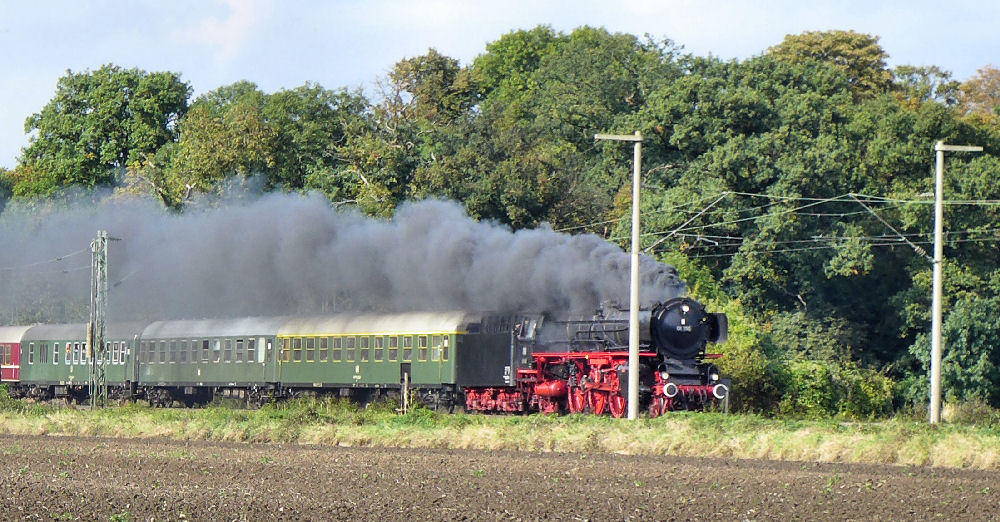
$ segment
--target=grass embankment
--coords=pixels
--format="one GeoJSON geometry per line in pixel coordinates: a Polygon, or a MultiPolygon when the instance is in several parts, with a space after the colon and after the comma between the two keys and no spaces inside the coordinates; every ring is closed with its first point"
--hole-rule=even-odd
{"type": "Polygon", "coordinates": [[[0,433],[17,434],[143,438],[162,437],[180,440],[298,443],[361,446],[575,452],[611,452],[642,455],[666,455],[832,462],[862,462],[988,469],[1000,469],[1000,427],[957,424],[928,425],[924,422],[901,419],[871,422],[772,419],[755,415],[727,415],[712,413],[674,413],[655,419],[643,418],[635,422],[583,415],[550,416],[536,415],[522,416],[446,415],[418,408],[402,416],[386,405],[362,409],[341,401],[303,400],[248,411],[217,406],[200,409],[156,409],[135,405],[95,411],[27,404],[6,398],[0,402],[0,433]]]}

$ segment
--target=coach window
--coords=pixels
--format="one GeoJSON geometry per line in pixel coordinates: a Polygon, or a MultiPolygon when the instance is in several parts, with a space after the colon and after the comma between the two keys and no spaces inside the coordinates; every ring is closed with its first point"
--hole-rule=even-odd
{"type": "Polygon", "coordinates": [[[178,362],[178,349],[176,341],[169,341],[169,362],[174,363],[178,362]]]}
{"type": "Polygon", "coordinates": [[[232,362],[233,358],[233,339],[224,339],[224,347],[223,362],[232,362]]]}
{"type": "Polygon", "coordinates": [[[71,364],[76,365],[79,363],[79,354],[80,348],[79,343],[73,343],[71,355],[72,355],[71,360],[71,364]]]}
{"type": "Polygon", "coordinates": [[[374,338],[374,360],[378,362],[384,360],[384,337],[379,336],[374,338]]]}
{"type": "Polygon", "coordinates": [[[257,355],[256,350],[256,339],[247,339],[247,357],[246,361],[250,363],[256,362],[257,355]]]}
{"type": "Polygon", "coordinates": [[[368,362],[370,359],[370,352],[371,338],[363,335],[360,339],[360,362],[368,362]]]}
{"type": "Polygon", "coordinates": [[[293,338],[292,340],[293,362],[302,362],[302,338],[293,338]]]}
{"type": "Polygon", "coordinates": [[[222,343],[220,339],[213,339],[211,344],[212,350],[212,362],[217,363],[221,362],[222,354],[222,343]]]}
{"type": "Polygon", "coordinates": [[[53,348],[53,352],[52,356],[53,364],[55,365],[59,364],[59,352],[60,350],[59,343],[54,343],[53,348]]]}
{"type": "Polygon", "coordinates": [[[305,358],[306,362],[315,362],[315,338],[310,337],[305,339],[306,356],[305,358]]]}
{"type": "Polygon", "coordinates": [[[431,339],[431,361],[440,361],[441,357],[441,345],[442,337],[439,335],[433,335],[431,339]]]}
{"type": "Polygon", "coordinates": [[[235,362],[239,363],[244,361],[245,350],[244,339],[236,339],[235,344],[236,347],[235,352],[235,362]]]}
{"type": "Polygon", "coordinates": [[[189,344],[187,340],[178,341],[179,357],[179,363],[187,363],[187,358],[189,350],[189,344]]]}
{"type": "Polygon", "coordinates": [[[450,354],[449,355],[450,340],[450,336],[445,336],[443,339],[441,358],[442,361],[446,361],[449,360],[450,354]]]}
{"type": "Polygon", "coordinates": [[[412,362],[413,344],[413,336],[403,336],[403,362],[412,362]]]}
{"type": "Polygon", "coordinates": [[[398,352],[399,338],[394,336],[393,337],[389,337],[388,342],[389,345],[388,350],[388,361],[398,361],[398,352]]]}
{"type": "Polygon", "coordinates": [[[34,362],[34,355],[35,347],[34,343],[29,343],[28,358],[28,364],[33,364],[34,362]]]}
{"type": "Polygon", "coordinates": [[[329,338],[323,337],[319,339],[319,347],[318,358],[319,362],[327,362],[329,359],[329,338]]]}
{"type": "Polygon", "coordinates": [[[159,341],[159,362],[164,364],[168,362],[167,351],[168,353],[168,345],[167,341],[159,341]]]}
{"type": "MultiPolygon", "coordinates": [[[[190,340],[189,344],[190,348],[190,359],[191,363],[197,364],[200,358],[199,354],[201,343],[199,340],[190,340]]],[[[124,355],[123,360],[124,362],[124,355]]]]}
{"type": "Polygon", "coordinates": [[[273,361],[273,346],[272,344],[269,340],[266,345],[266,349],[265,353],[266,355],[265,362],[270,363],[273,361]]]}
{"type": "Polygon", "coordinates": [[[336,337],[332,339],[332,360],[336,362],[340,362],[342,358],[342,348],[343,342],[342,338],[336,337]]]}
{"type": "Polygon", "coordinates": [[[117,342],[112,343],[111,358],[112,364],[118,364],[120,356],[119,353],[119,343],[117,342]]]}
{"type": "Polygon", "coordinates": [[[210,341],[206,339],[201,341],[201,362],[206,363],[210,361],[210,341]]]}
{"type": "Polygon", "coordinates": [[[427,361],[428,351],[428,338],[426,335],[418,336],[418,361],[427,361]]]}
{"type": "Polygon", "coordinates": [[[355,362],[355,355],[356,337],[348,337],[344,339],[345,355],[345,361],[350,362],[355,362]]]}
{"type": "Polygon", "coordinates": [[[284,362],[290,362],[291,358],[291,338],[285,338],[281,340],[280,359],[284,362]]]}

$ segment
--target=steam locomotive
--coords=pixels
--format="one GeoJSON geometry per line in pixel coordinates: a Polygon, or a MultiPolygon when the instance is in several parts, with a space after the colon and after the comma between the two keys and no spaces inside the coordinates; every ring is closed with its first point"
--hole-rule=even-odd
{"type": "MultiPolygon", "coordinates": [[[[493,413],[530,412],[585,412],[623,416],[627,394],[628,326],[627,312],[608,305],[591,317],[558,317],[542,314],[498,314],[465,312],[347,313],[307,317],[273,317],[108,324],[103,350],[88,344],[86,323],[0,327],[0,376],[13,397],[86,401],[92,392],[91,373],[104,373],[109,398],[122,401],[147,400],[154,406],[197,405],[222,397],[238,399],[250,406],[292,397],[327,395],[346,397],[363,403],[385,397],[409,396],[431,407],[493,413]]],[[[708,313],[702,304],[690,298],[676,298],[641,312],[639,398],[651,417],[676,409],[696,409],[728,403],[728,386],[705,347],[726,341],[726,315],[708,313]]]]}

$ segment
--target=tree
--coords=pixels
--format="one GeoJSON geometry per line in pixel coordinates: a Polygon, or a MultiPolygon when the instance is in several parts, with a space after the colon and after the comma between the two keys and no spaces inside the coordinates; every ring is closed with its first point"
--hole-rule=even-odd
{"type": "Polygon", "coordinates": [[[918,103],[933,101],[950,106],[956,105],[959,87],[959,82],[952,79],[951,73],[936,66],[914,66],[905,65],[896,67],[893,71],[894,82],[903,98],[918,103]]]}
{"type": "Polygon", "coordinates": [[[319,85],[307,83],[302,86],[289,90],[282,90],[265,97],[263,117],[274,134],[274,167],[268,170],[268,186],[295,189],[322,187],[328,178],[341,176],[348,165],[343,155],[343,150],[351,138],[365,131],[367,125],[365,113],[369,103],[360,92],[352,92],[345,90],[328,90],[319,85]]]}
{"type": "MultiPolygon", "coordinates": [[[[1000,328],[995,320],[1000,312],[1000,298],[992,296],[969,295],[958,300],[945,320],[942,333],[947,347],[942,359],[942,388],[948,401],[979,401],[1000,408],[1000,391],[996,384],[1000,379],[1000,328]]],[[[928,335],[921,335],[912,348],[912,352],[922,363],[924,372],[928,371],[930,360],[930,341],[928,335]]]]}
{"type": "Polygon", "coordinates": [[[972,119],[994,126],[1000,124],[1000,69],[992,65],[987,65],[977,71],[976,75],[961,84],[958,96],[958,107],[961,112],[972,119]]]}
{"type": "Polygon", "coordinates": [[[7,202],[12,195],[14,182],[10,172],[7,168],[0,167],[0,214],[2,214],[7,202]]]}
{"type": "Polygon", "coordinates": [[[56,94],[39,113],[34,114],[26,120],[25,131],[34,134],[23,152],[20,164],[27,169],[16,181],[13,191],[17,196],[50,195],[63,186],[74,185],[89,187],[114,184],[117,175],[128,167],[142,162],[145,156],[155,154],[161,147],[175,139],[178,121],[186,112],[191,89],[176,72],[148,72],[137,69],[125,69],[112,65],[106,65],[93,72],[74,73],[70,71],[58,81],[56,94]]]}
{"type": "Polygon", "coordinates": [[[429,49],[427,54],[397,62],[389,76],[393,86],[394,101],[405,113],[404,118],[438,124],[447,124],[466,114],[476,101],[476,88],[468,71],[461,68],[457,60],[440,54],[434,49],[429,49]]]}
{"type": "Polygon", "coordinates": [[[856,96],[866,98],[887,92],[891,86],[892,74],[886,67],[887,54],[878,43],[879,37],[851,31],[834,30],[830,31],[808,31],[798,35],[787,35],[781,43],[768,49],[768,53],[780,59],[791,61],[814,60],[831,64],[845,73],[856,96]]]}
{"type": "Polygon", "coordinates": [[[170,207],[178,208],[195,192],[212,192],[223,179],[261,173],[274,166],[275,132],[267,123],[263,114],[265,95],[251,82],[238,82],[205,94],[193,102],[190,109],[178,125],[179,138],[175,146],[166,149],[156,157],[148,156],[135,174],[147,182],[158,196],[170,207]]]}

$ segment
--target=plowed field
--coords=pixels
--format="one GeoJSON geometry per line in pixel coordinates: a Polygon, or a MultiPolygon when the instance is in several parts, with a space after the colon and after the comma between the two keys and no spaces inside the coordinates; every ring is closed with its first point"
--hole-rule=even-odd
{"type": "Polygon", "coordinates": [[[153,440],[0,436],[0,519],[121,520],[524,520],[629,520],[904,519],[985,520],[1000,517],[1000,472],[860,465],[583,454],[530,453],[279,445],[255,445],[153,440]]]}

